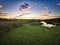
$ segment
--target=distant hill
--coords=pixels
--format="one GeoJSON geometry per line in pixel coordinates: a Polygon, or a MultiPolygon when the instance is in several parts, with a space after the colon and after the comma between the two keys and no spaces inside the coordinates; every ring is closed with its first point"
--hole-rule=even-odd
{"type": "Polygon", "coordinates": [[[6,21],[16,21],[14,20],[19,21],[27,21],[31,23],[37,22],[35,23],[37,23],[41,21],[44,21],[48,23],[53,24],[60,25],[60,18],[48,19],[44,20],[36,19],[6,19],[0,18],[0,22],[3,21],[3,22],[6,21]]]}

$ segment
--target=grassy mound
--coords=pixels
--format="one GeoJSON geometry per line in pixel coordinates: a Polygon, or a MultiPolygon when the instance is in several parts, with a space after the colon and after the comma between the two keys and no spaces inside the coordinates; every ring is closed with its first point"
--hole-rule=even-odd
{"type": "Polygon", "coordinates": [[[15,28],[22,26],[22,23],[17,21],[18,22],[14,21],[16,22],[12,21],[7,22],[9,21],[4,22],[6,21],[2,22],[0,22],[0,37],[4,36],[5,34],[15,28]]]}

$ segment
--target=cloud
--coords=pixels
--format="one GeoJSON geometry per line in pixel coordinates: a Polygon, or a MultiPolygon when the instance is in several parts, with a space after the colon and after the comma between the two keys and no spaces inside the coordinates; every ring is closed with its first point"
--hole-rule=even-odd
{"type": "Polygon", "coordinates": [[[25,3],[20,6],[20,11],[23,10],[29,10],[31,8],[29,4],[27,3],[25,3]]]}
{"type": "Polygon", "coordinates": [[[60,6],[60,3],[55,4],[58,6],[60,6]]]}
{"type": "Polygon", "coordinates": [[[7,13],[0,13],[0,18],[4,18],[9,19],[11,16],[7,13]]]}
{"type": "Polygon", "coordinates": [[[0,3],[0,8],[2,8],[3,7],[0,3]]]}

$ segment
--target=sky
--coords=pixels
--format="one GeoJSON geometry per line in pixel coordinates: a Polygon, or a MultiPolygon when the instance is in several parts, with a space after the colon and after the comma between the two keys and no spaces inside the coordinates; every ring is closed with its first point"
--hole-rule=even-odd
{"type": "Polygon", "coordinates": [[[19,10],[20,6],[24,3],[28,3],[29,4],[31,8],[27,11],[24,12],[31,12],[37,14],[39,14],[43,9],[44,11],[44,7],[48,7],[49,11],[50,11],[55,14],[59,15],[60,13],[60,0],[0,0],[0,5],[2,5],[2,9],[0,9],[0,12],[8,13],[14,16],[16,16],[20,15],[22,11],[19,10]]]}

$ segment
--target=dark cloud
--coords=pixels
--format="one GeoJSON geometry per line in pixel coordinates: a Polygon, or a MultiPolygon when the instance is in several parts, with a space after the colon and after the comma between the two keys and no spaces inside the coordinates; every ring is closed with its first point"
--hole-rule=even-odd
{"type": "Polygon", "coordinates": [[[30,9],[30,5],[27,3],[25,3],[20,6],[20,10],[25,10],[30,9]]]}

